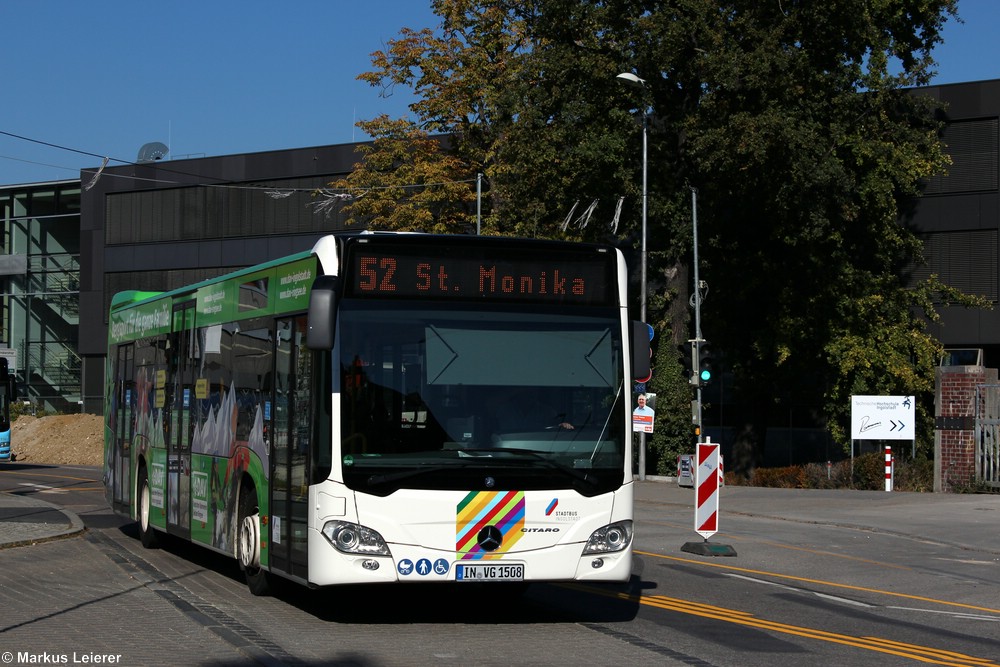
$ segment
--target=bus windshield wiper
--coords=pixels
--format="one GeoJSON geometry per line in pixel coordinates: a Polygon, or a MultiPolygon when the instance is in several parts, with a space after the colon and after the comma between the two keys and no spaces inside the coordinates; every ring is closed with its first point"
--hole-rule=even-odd
{"type": "Polygon", "coordinates": [[[545,467],[561,472],[593,487],[598,487],[599,481],[594,479],[586,472],[579,470],[558,462],[545,455],[545,453],[529,449],[506,447],[502,448],[496,447],[489,448],[476,448],[459,451],[461,455],[480,454],[491,455],[496,453],[514,455],[524,455],[529,457],[534,461],[543,463],[545,467]]]}
{"type": "Polygon", "coordinates": [[[426,474],[443,471],[456,468],[465,468],[474,464],[471,462],[453,462],[446,464],[422,465],[414,468],[410,468],[392,473],[375,474],[370,476],[367,480],[368,486],[377,486],[392,483],[426,474]]]}
{"type": "Polygon", "coordinates": [[[558,471],[592,488],[597,488],[600,482],[587,472],[573,468],[554,460],[535,450],[516,448],[471,448],[457,451],[462,460],[448,462],[444,464],[424,465],[389,473],[373,474],[366,480],[369,487],[375,487],[393,484],[412,478],[444,471],[488,465],[502,464],[505,457],[495,456],[499,454],[512,458],[527,457],[534,462],[540,462],[546,468],[558,471]]]}

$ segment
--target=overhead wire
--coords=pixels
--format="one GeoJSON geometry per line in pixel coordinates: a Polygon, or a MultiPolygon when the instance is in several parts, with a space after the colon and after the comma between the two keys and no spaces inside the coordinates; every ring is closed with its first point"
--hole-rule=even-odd
{"type": "MultiPolygon", "coordinates": [[[[93,175],[84,188],[90,191],[101,177],[120,178],[159,184],[261,191],[273,199],[284,199],[298,192],[308,193],[321,199],[310,204],[315,210],[328,213],[336,202],[360,198],[369,192],[380,190],[422,188],[476,182],[476,178],[447,181],[397,185],[338,188],[304,188],[277,186],[240,184],[232,181],[217,183],[191,182],[113,173],[104,171],[111,160],[126,166],[144,167],[152,164],[124,160],[28,137],[0,129],[0,135],[57,149],[97,158],[102,161],[98,169],[86,168],[78,170],[93,175]]],[[[572,223],[585,228],[597,206],[596,198],[576,220],[571,219],[580,201],[574,204],[561,226],[564,231],[572,223]]],[[[204,179],[204,175],[168,168],[159,163],[155,166],[158,171],[194,179],[204,179]]],[[[613,219],[610,225],[613,230],[617,229],[624,197],[619,197],[613,219]]],[[[78,171],[70,168],[0,155],[0,157],[50,167],[78,171]]]]}
{"type": "MultiPolygon", "coordinates": [[[[6,131],[0,129],[0,135],[49,147],[92,157],[103,161],[99,168],[84,168],[80,170],[0,155],[0,157],[43,166],[90,173],[94,176],[88,185],[92,187],[98,177],[113,177],[169,185],[183,185],[193,187],[212,187],[251,190],[263,190],[273,198],[284,198],[296,192],[317,193],[325,194],[338,193],[348,194],[349,190],[371,191],[396,188],[406,189],[476,182],[474,178],[443,182],[357,188],[298,188],[292,187],[240,184],[222,179],[215,179],[223,182],[215,183],[199,183],[103,172],[109,161],[120,163],[124,166],[147,167],[152,163],[143,163],[100,155],[95,153],[32,138],[6,131]]],[[[215,178],[213,177],[164,167],[161,161],[155,165],[159,171],[194,179],[215,178]]]]}
{"type": "Polygon", "coordinates": [[[14,161],[40,166],[70,171],[79,172],[80,170],[76,168],[69,167],[31,160],[0,154],[0,159],[4,159],[14,161]]]}

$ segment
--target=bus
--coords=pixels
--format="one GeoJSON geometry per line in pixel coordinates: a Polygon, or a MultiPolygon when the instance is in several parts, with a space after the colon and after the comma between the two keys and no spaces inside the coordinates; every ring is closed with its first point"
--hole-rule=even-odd
{"type": "Polygon", "coordinates": [[[609,246],[535,240],[354,231],[324,236],[307,251],[165,293],[125,292],[113,296],[109,312],[104,471],[107,500],[115,511],[137,521],[140,543],[150,548],[167,534],[236,558],[254,595],[267,594],[276,576],[312,587],[393,582],[503,582],[518,590],[535,581],[622,582],[630,577],[633,528],[632,380],[649,375],[649,328],[627,318],[627,268],[621,251],[609,246]]]}
{"type": "Polygon", "coordinates": [[[14,374],[9,371],[8,361],[6,357],[0,357],[0,461],[9,462],[14,460],[11,438],[11,417],[10,413],[12,401],[16,398],[16,380],[14,374]]]}

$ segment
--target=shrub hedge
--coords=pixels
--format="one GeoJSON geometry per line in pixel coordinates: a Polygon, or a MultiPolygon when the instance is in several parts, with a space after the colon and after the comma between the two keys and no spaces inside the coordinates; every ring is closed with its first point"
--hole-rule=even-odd
{"type": "MultiPolygon", "coordinates": [[[[729,472],[725,474],[725,484],[735,486],[752,486],[776,488],[825,489],[850,488],[862,490],[883,490],[885,486],[885,468],[884,453],[874,452],[855,457],[853,461],[845,460],[830,465],[817,463],[776,468],[756,468],[749,477],[729,472]]],[[[933,460],[919,459],[897,459],[894,463],[893,489],[898,491],[933,492],[933,460]]]]}

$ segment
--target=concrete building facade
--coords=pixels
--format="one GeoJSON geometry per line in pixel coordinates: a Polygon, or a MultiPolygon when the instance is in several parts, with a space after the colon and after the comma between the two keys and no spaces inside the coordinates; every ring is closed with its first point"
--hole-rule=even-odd
{"type": "MultiPolygon", "coordinates": [[[[197,282],[226,272],[310,248],[320,236],[344,227],[337,205],[330,209],[317,206],[317,191],[350,172],[358,157],[355,144],[350,144],[239,155],[146,163],[103,170],[93,187],[82,192],[80,236],[80,351],[85,409],[89,412],[102,412],[108,310],[112,294],[125,289],[162,291],[197,282]]],[[[81,180],[89,183],[94,174],[83,172],[81,180]]]]}
{"type": "Polygon", "coordinates": [[[28,402],[31,410],[38,406],[61,412],[80,410],[83,398],[81,383],[82,363],[78,347],[80,327],[79,296],[80,257],[80,180],[69,180],[0,188],[0,223],[3,229],[0,244],[0,349],[18,378],[19,399],[28,402]]]}

